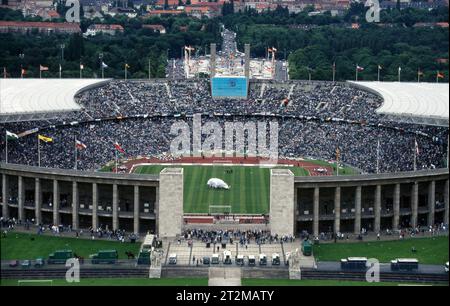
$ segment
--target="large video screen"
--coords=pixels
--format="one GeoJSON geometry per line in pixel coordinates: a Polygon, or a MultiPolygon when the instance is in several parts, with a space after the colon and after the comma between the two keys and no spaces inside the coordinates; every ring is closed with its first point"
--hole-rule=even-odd
{"type": "Polygon", "coordinates": [[[247,92],[248,94],[247,85],[247,81],[245,77],[214,77],[211,82],[212,82],[211,86],[212,90],[212,97],[215,98],[227,97],[234,98],[247,98],[247,92]]]}

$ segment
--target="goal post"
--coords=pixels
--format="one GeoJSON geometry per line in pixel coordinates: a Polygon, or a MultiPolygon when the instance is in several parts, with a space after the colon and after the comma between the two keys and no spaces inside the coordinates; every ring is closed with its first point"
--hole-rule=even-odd
{"type": "Polygon", "coordinates": [[[217,215],[230,214],[232,213],[232,209],[231,205],[209,205],[209,214],[212,215],[217,215]]]}
{"type": "Polygon", "coordinates": [[[53,286],[53,280],[49,280],[41,279],[38,280],[36,279],[32,280],[18,280],[17,282],[17,286],[53,286]]]}

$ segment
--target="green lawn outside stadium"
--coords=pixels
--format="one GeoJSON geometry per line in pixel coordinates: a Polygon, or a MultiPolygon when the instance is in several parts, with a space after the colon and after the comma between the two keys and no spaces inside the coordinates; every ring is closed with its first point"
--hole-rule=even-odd
{"type": "MultiPolygon", "coordinates": [[[[270,192],[269,188],[270,184],[270,169],[257,167],[245,166],[226,166],[219,165],[215,166],[181,166],[184,170],[184,213],[209,213],[209,205],[231,205],[232,209],[232,213],[257,214],[265,214],[269,213],[270,192]],[[212,178],[218,178],[223,180],[232,187],[230,190],[215,190],[208,188],[207,181],[212,178]],[[227,173],[227,170],[232,170],[232,173],[227,173]]],[[[140,174],[159,174],[163,169],[169,167],[165,165],[144,165],[136,167],[134,172],[140,174]]],[[[288,167],[297,176],[305,176],[309,174],[305,169],[296,167],[288,167]]]]}
{"type": "Polygon", "coordinates": [[[2,237],[0,240],[1,251],[0,252],[2,260],[17,259],[28,259],[33,260],[39,257],[48,258],[49,254],[57,250],[66,249],[70,249],[80,256],[88,258],[90,254],[96,253],[100,250],[114,249],[118,251],[119,259],[128,259],[124,252],[129,251],[137,255],[140,247],[140,243],[131,243],[127,242],[123,243],[117,241],[97,240],[58,237],[47,235],[41,235],[21,233],[15,233],[13,232],[8,234],[6,238],[2,237]]]}
{"type": "MultiPolygon", "coordinates": [[[[163,278],[159,279],[137,278],[96,278],[86,279],[81,279],[79,283],[68,283],[63,279],[53,280],[51,285],[54,286],[175,286],[179,287],[186,286],[208,286],[208,279],[204,278],[163,278]]],[[[269,286],[398,286],[400,283],[390,282],[371,283],[359,281],[316,280],[300,280],[278,279],[242,279],[242,285],[264,288],[269,286]]],[[[18,280],[12,279],[2,279],[0,282],[0,286],[18,286],[18,280]]],[[[20,286],[50,286],[50,282],[32,282],[30,283],[21,283],[20,286]]],[[[403,283],[400,285],[407,285],[403,283]]]]}
{"type": "Polygon", "coordinates": [[[444,265],[449,259],[449,239],[446,235],[441,237],[425,238],[414,238],[402,240],[390,241],[357,242],[353,243],[329,243],[314,246],[314,255],[317,261],[340,261],[340,259],[350,257],[360,257],[375,258],[382,262],[389,262],[394,259],[399,258],[417,258],[421,264],[429,264],[444,265]],[[412,251],[413,247],[418,251],[414,253],[412,251]]]}

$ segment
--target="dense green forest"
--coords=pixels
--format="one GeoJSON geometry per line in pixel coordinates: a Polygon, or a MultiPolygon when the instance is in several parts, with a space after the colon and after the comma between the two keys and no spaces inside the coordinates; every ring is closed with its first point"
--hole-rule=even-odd
{"type": "MultiPolygon", "coordinates": [[[[211,42],[221,43],[220,23],[237,32],[238,46],[242,50],[244,43],[251,43],[252,56],[264,57],[269,46],[278,48],[277,58],[289,59],[290,77],[296,79],[307,79],[310,72],[313,79],[331,80],[333,63],[336,63],[336,76],[337,80],[354,79],[356,64],[366,69],[358,75],[360,79],[373,80],[377,79],[378,65],[382,65],[381,80],[397,80],[398,67],[402,67],[402,80],[416,81],[419,68],[423,73],[422,80],[435,81],[438,70],[445,74],[444,81],[448,81],[448,28],[434,27],[413,27],[416,22],[439,22],[448,21],[448,9],[444,8],[430,11],[411,9],[382,11],[381,20],[385,26],[366,23],[363,17],[365,12],[363,7],[354,4],[345,15],[333,17],[329,14],[308,17],[308,10],[298,14],[291,14],[284,8],[259,14],[252,10],[232,14],[232,3],[223,7],[224,16],[213,19],[196,19],[185,16],[128,19],[124,17],[108,17],[102,22],[120,24],[125,28],[125,33],[112,36],[106,35],[84,38],[80,35],[0,34],[0,67],[5,67],[8,75],[19,78],[21,65],[28,71],[26,77],[39,77],[39,65],[48,66],[51,71],[42,73],[44,77],[58,77],[60,62],[63,77],[79,77],[79,63],[85,66],[83,77],[100,77],[100,63],[99,54],[103,54],[103,61],[109,66],[105,71],[105,77],[123,78],[125,62],[129,65],[128,78],[144,78],[148,76],[148,63],[150,59],[152,77],[164,77],[167,58],[180,58],[184,45],[193,45],[199,54],[205,54],[211,42]],[[143,23],[164,25],[168,34],[160,34],[142,28],[143,23]],[[360,23],[360,29],[353,29],[348,25],[352,22],[360,23]]],[[[39,18],[23,18],[20,12],[0,8],[0,20],[39,20],[39,18]]],[[[82,20],[81,27],[84,32],[91,23],[100,23],[100,20],[82,20]]]]}

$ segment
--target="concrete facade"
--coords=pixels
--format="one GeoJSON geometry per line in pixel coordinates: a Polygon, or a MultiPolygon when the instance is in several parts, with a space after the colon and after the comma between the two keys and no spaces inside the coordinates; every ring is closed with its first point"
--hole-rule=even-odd
{"type": "Polygon", "coordinates": [[[160,236],[165,237],[175,237],[181,233],[181,229],[183,222],[183,197],[184,189],[183,180],[184,172],[182,168],[165,168],[160,174],[160,190],[158,208],[158,225],[157,230],[160,236]]]}
{"type": "MultiPolygon", "coordinates": [[[[143,232],[151,225],[159,235],[173,237],[181,233],[183,221],[183,169],[167,169],[157,176],[104,173],[54,169],[5,164],[0,163],[2,208],[2,216],[13,218],[23,221],[34,219],[35,223],[70,224],[74,229],[90,227],[96,228],[100,225],[110,224],[111,229],[123,229],[124,224],[128,226],[128,231],[143,232]],[[112,210],[105,210],[105,201],[111,201],[112,210]],[[155,210],[151,211],[145,203],[152,201],[155,210]],[[130,209],[125,209],[125,202],[129,202],[130,209]],[[84,205],[80,209],[80,200],[84,205]]],[[[382,231],[388,228],[395,230],[405,226],[426,226],[444,223],[448,225],[449,207],[449,190],[448,169],[443,169],[390,174],[330,177],[294,177],[290,170],[280,169],[271,171],[270,188],[270,228],[274,234],[282,235],[297,234],[304,229],[303,223],[307,224],[308,230],[316,236],[325,231],[360,233],[363,227],[371,231],[382,231]],[[329,206],[328,212],[323,207],[326,203],[333,205],[333,215],[329,206]],[[306,200],[308,208],[300,209],[306,200]],[[305,210],[309,211],[309,215],[305,216],[305,210]],[[368,210],[373,205],[373,211],[368,210]],[[310,189],[309,193],[303,190],[310,189]]]]}
{"type": "Polygon", "coordinates": [[[270,227],[272,232],[281,235],[294,235],[295,221],[294,198],[294,175],[290,170],[280,169],[272,169],[270,177],[270,227]]]}

